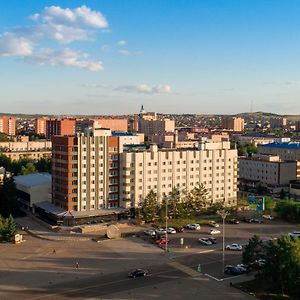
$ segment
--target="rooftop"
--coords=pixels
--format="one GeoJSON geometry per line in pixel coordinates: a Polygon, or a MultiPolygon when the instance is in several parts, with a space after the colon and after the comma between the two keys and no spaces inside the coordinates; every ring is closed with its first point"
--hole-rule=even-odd
{"type": "Polygon", "coordinates": [[[258,145],[263,148],[269,147],[267,148],[274,148],[291,149],[295,149],[300,150],[300,143],[294,142],[276,142],[267,144],[262,145],[258,145]]]}
{"type": "Polygon", "coordinates": [[[43,185],[47,185],[51,186],[52,179],[51,174],[47,173],[32,173],[34,174],[22,175],[18,176],[14,176],[14,180],[16,184],[22,185],[26,187],[31,187],[43,185]]]}

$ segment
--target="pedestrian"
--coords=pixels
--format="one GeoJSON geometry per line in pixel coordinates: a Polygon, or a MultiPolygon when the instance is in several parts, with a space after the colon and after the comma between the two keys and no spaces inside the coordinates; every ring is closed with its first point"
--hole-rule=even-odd
{"type": "Polygon", "coordinates": [[[56,250],[54,248],[52,253],[55,254],[56,254],[56,250]]]}
{"type": "Polygon", "coordinates": [[[79,263],[77,261],[76,263],[76,269],[80,268],[79,267],[79,263]]]}

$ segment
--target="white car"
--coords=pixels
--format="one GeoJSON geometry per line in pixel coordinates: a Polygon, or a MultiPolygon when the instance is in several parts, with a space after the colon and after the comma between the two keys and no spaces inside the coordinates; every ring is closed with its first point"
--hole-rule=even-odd
{"type": "Polygon", "coordinates": [[[208,224],[209,226],[217,228],[219,227],[219,224],[214,221],[209,221],[208,224]]]}
{"type": "Polygon", "coordinates": [[[168,227],[167,229],[167,233],[170,234],[175,234],[176,232],[176,230],[172,227],[168,227]]]}
{"type": "Polygon", "coordinates": [[[201,228],[199,224],[195,223],[196,224],[188,224],[186,227],[191,230],[200,230],[200,228],[201,228]]]}
{"type": "Polygon", "coordinates": [[[294,231],[287,234],[291,237],[297,238],[300,238],[300,231],[294,231]]]}
{"type": "Polygon", "coordinates": [[[215,229],[211,229],[209,232],[209,234],[211,234],[212,235],[221,233],[220,230],[215,229]]]}
{"type": "Polygon", "coordinates": [[[206,245],[212,245],[212,243],[209,238],[199,238],[198,240],[201,244],[206,245]]]}
{"type": "Polygon", "coordinates": [[[275,218],[271,215],[262,215],[262,217],[265,219],[272,220],[275,218]]]}
{"type": "Polygon", "coordinates": [[[226,250],[238,251],[242,251],[242,245],[236,244],[231,244],[226,246],[226,250]]]}

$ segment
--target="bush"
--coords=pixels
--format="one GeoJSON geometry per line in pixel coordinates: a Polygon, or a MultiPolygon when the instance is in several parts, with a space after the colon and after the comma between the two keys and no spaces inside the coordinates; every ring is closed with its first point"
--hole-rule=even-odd
{"type": "Polygon", "coordinates": [[[295,202],[290,200],[286,201],[283,201],[277,202],[275,209],[275,210],[280,218],[281,217],[283,219],[294,222],[300,222],[300,203],[295,202]]]}

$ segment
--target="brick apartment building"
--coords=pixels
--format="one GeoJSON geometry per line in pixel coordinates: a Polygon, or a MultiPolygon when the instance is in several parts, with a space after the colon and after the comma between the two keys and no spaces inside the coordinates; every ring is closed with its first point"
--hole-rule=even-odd
{"type": "Polygon", "coordinates": [[[35,130],[36,134],[41,134],[46,136],[46,124],[47,118],[42,117],[40,118],[36,118],[35,121],[35,130]]]}
{"type": "Polygon", "coordinates": [[[76,120],[74,119],[69,119],[65,118],[67,119],[50,119],[46,120],[46,137],[47,139],[51,139],[51,137],[57,135],[64,136],[69,135],[73,135],[75,134],[75,130],[76,120]]]}
{"type": "Polygon", "coordinates": [[[2,133],[13,136],[16,135],[16,119],[15,117],[5,116],[0,116],[0,133],[2,133]]]}

